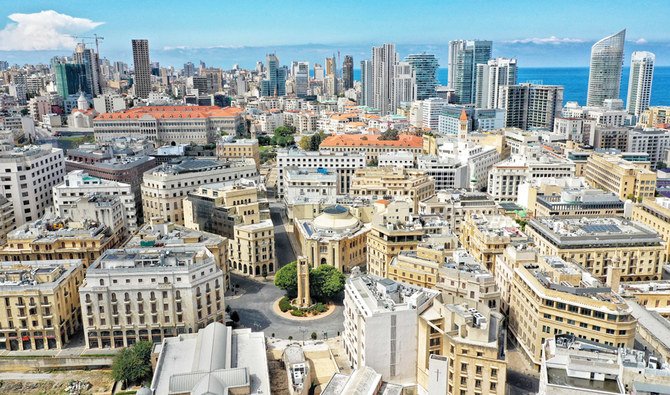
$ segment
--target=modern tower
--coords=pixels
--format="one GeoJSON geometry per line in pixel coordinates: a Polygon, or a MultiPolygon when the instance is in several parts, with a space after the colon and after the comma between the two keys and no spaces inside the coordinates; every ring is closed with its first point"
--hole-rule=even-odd
{"type": "Polygon", "coordinates": [[[393,104],[393,88],[395,72],[395,66],[398,61],[398,56],[395,50],[395,44],[383,44],[381,47],[372,47],[372,60],[373,96],[372,107],[379,109],[382,115],[386,115],[395,111],[393,104]]]}
{"type": "Polygon", "coordinates": [[[337,64],[335,56],[333,56],[325,59],[325,77],[324,86],[326,95],[331,96],[337,95],[337,64]]]}
{"type": "Polygon", "coordinates": [[[91,95],[90,86],[87,82],[85,69],[84,65],[78,64],[58,62],[53,62],[52,67],[54,72],[57,92],[63,99],[67,99],[68,95],[73,95],[80,91],[91,95]]]}
{"type": "Polygon", "coordinates": [[[626,31],[624,29],[616,34],[606,37],[597,42],[593,45],[591,50],[590,67],[587,100],[587,106],[601,106],[606,99],[619,99],[622,72],[624,44],[626,31]]]}
{"type": "Polygon", "coordinates": [[[401,106],[402,103],[412,103],[415,89],[414,86],[414,82],[412,68],[409,62],[398,62],[395,66],[393,92],[392,112],[401,106]]]}
{"type": "Polygon", "coordinates": [[[99,60],[98,55],[93,49],[86,48],[84,43],[78,43],[73,54],[73,63],[80,65],[82,65],[85,71],[86,79],[86,83],[89,87],[84,90],[95,96],[99,95],[101,93],[99,60]]]}
{"type": "Polygon", "coordinates": [[[476,71],[475,107],[489,109],[497,108],[498,98],[501,86],[510,85],[515,85],[517,82],[517,63],[516,59],[499,58],[493,59],[483,64],[477,64],[476,71]]]}
{"type": "Polygon", "coordinates": [[[295,83],[295,92],[298,97],[302,97],[306,96],[309,88],[309,62],[294,62],[293,71],[292,71],[295,83]]]}
{"type": "Polygon", "coordinates": [[[555,118],[561,114],[563,103],[564,87],[557,85],[537,85],[526,83],[501,86],[498,101],[497,108],[501,108],[506,110],[506,119],[505,126],[519,128],[525,130],[536,128],[543,128],[552,130],[555,118]]]}
{"type": "Polygon", "coordinates": [[[266,79],[262,80],[261,91],[261,96],[273,96],[277,97],[286,95],[286,68],[280,67],[279,60],[275,54],[268,54],[266,57],[267,68],[266,66],[266,79]]]}
{"type": "Polygon", "coordinates": [[[373,100],[373,93],[374,89],[373,82],[373,69],[371,60],[362,60],[361,63],[361,105],[368,106],[372,106],[373,100]]]}
{"type": "Polygon", "coordinates": [[[492,47],[492,41],[470,40],[456,40],[449,43],[448,64],[448,86],[455,90],[455,102],[458,104],[470,104],[475,102],[476,78],[476,64],[485,64],[491,59],[492,47]]]}
{"type": "Polygon", "coordinates": [[[133,39],[132,44],[134,68],[134,79],[133,83],[134,87],[135,95],[140,98],[148,98],[151,88],[151,65],[149,57],[149,47],[148,40],[144,39],[133,39]]]}
{"type": "Polygon", "coordinates": [[[342,72],[343,86],[344,90],[352,89],[354,85],[353,72],[353,57],[349,55],[345,55],[342,67],[342,72]]]}
{"type": "Polygon", "coordinates": [[[632,53],[627,99],[627,109],[628,113],[639,117],[641,113],[649,107],[650,101],[655,59],[654,53],[643,51],[637,51],[632,53]]]}
{"type": "Polygon", "coordinates": [[[438,84],[436,76],[437,70],[439,66],[437,59],[434,54],[427,54],[411,54],[404,59],[411,65],[414,82],[414,89],[413,100],[424,100],[432,97],[436,97],[435,89],[438,84]]]}

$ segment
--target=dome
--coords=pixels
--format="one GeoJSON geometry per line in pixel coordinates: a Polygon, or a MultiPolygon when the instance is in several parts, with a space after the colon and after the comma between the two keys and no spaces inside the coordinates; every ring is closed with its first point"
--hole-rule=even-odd
{"type": "Polygon", "coordinates": [[[335,205],[325,208],[321,214],[315,218],[313,224],[315,228],[319,229],[337,231],[341,231],[351,229],[359,225],[359,220],[351,215],[346,207],[339,205],[335,205]]]}

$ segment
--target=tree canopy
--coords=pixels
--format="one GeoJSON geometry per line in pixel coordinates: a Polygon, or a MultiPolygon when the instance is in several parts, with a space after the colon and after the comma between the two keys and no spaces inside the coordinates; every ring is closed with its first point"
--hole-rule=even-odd
{"type": "Polygon", "coordinates": [[[284,266],[275,273],[275,277],[274,282],[277,287],[284,290],[290,298],[295,298],[297,295],[297,263],[294,261],[284,266]]]}
{"type": "Polygon", "coordinates": [[[114,358],[112,368],[112,376],[115,381],[124,381],[130,385],[141,384],[150,379],[152,374],[151,363],[151,352],[153,344],[149,341],[140,341],[131,347],[121,350],[114,358]]]}
{"type": "MultiPolygon", "coordinates": [[[[345,276],[336,267],[329,265],[320,265],[317,269],[310,269],[309,277],[310,279],[310,289],[311,297],[316,300],[331,300],[344,290],[345,276]]],[[[279,288],[284,290],[289,298],[295,298],[297,295],[297,262],[291,262],[280,269],[275,275],[275,285],[279,288]]]]}
{"type": "Polygon", "coordinates": [[[293,135],[295,132],[295,127],[291,126],[280,126],[275,129],[274,134],[271,140],[273,145],[277,145],[282,147],[286,147],[294,143],[293,135]]]}
{"type": "Polygon", "coordinates": [[[379,138],[379,140],[399,140],[399,131],[395,129],[387,129],[386,131],[382,132],[379,138]]]}

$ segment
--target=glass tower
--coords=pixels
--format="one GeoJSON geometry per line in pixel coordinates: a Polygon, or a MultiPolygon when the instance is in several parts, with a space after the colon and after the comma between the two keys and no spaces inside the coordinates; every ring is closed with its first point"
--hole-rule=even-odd
{"type": "Polygon", "coordinates": [[[606,37],[597,42],[593,45],[591,50],[590,67],[587,100],[587,106],[601,106],[606,99],[619,99],[622,74],[623,55],[625,36],[625,29],[616,34],[606,37]]]}

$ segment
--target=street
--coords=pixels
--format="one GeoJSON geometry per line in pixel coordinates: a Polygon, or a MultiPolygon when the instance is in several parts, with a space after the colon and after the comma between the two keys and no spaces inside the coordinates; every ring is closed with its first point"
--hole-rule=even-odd
{"type": "Polygon", "coordinates": [[[281,213],[283,208],[280,204],[271,204],[270,205],[271,218],[274,225],[275,239],[275,250],[276,254],[277,270],[284,266],[286,264],[296,260],[296,256],[285,227],[283,218],[281,213]]]}

